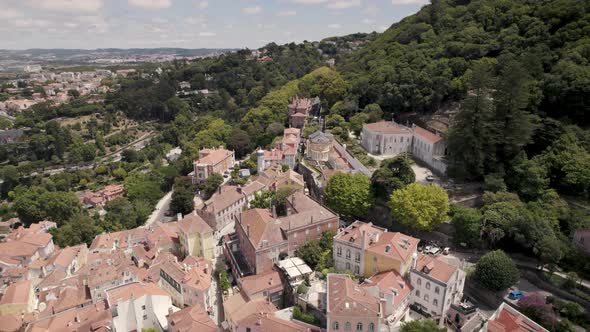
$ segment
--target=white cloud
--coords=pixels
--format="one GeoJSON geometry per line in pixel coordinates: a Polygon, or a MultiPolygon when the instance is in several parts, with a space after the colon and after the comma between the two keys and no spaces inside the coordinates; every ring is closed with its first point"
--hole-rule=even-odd
{"type": "Polygon", "coordinates": [[[262,7],[260,6],[256,6],[252,7],[248,7],[242,8],[242,12],[245,14],[252,15],[260,13],[262,11],[262,7]]]}
{"type": "Polygon", "coordinates": [[[328,2],[328,0],[292,0],[293,3],[300,4],[305,4],[303,5],[312,4],[322,4],[328,2]]]}
{"type": "Polygon", "coordinates": [[[128,0],[128,3],[133,6],[148,10],[155,10],[167,8],[171,6],[172,4],[171,0],[128,0]]]}
{"type": "Polygon", "coordinates": [[[209,4],[209,2],[207,1],[199,1],[194,5],[200,9],[204,9],[208,8],[209,4]]]}
{"type": "Polygon", "coordinates": [[[362,23],[369,25],[374,23],[374,20],[372,19],[366,18],[362,20],[362,23]]]}
{"type": "Polygon", "coordinates": [[[340,29],[341,27],[341,25],[339,24],[333,23],[335,24],[330,24],[329,23],[328,28],[335,29],[340,29]]]}
{"type": "Polygon", "coordinates": [[[216,33],[214,32],[200,32],[199,35],[201,37],[212,37],[216,36],[216,33]]]}
{"type": "Polygon", "coordinates": [[[285,11],[280,11],[275,14],[277,16],[281,17],[292,16],[296,16],[297,14],[298,13],[294,10],[289,10],[285,11]]]}
{"type": "Polygon", "coordinates": [[[53,11],[62,12],[93,12],[97,11],[102,8],[104,4],[104,0],[26,0],[27,5],[33,8],[41,10],[53,11]]]}
{"type": "Polygon", "coordinates": [[[9,19],[16,18],[22,16],[22,13],[17,10],[10,8],[5,8],[0,11],[0,19],[9,19]]]}
{"type": "Polygon", "coordinates": [[[391,1],[393,5],[425,5],[430,3],[430,0],[393,0],[391,1]]]}
{"type": "Polygon", "coordinates": [[[374,16],[378,14],[380,10],[378,6],[374,4],[370,4],[362,11],[366,14],[370,16],[374,16]]]}
{"type": "Polygon", "coordinates": [[[359,6],[361,5],[361,1],[359,0],[351,0],[347,1],[333,1],[326,4],[326,7],[330,9],[346,9],[359,6]]]}

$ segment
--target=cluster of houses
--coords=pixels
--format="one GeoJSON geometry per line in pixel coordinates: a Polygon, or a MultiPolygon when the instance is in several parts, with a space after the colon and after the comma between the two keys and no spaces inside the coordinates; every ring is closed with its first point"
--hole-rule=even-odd
{"type": "MultiPolygon", "coordinates": [[[[425,255],[418,251],[419,239],[360,221],[346,225],[309,190],[308,175],[295,172],[302,164],[297,158],[301,152],[308,167],[333,172],[368,172],[332,135],[319,131],[302,140],[300,127],[284,129],[284,135],[272,150],[258,150],[257,173],[243,185],[223,184],[207,201],[200,200],[191,213],[178,216],[176,221],[155,223],[133,229],[97,235],[89,246],[85,244],[63,248],[55,247],[50,231],[56,223],[44,221],[24,227],[17,218],[0,223],[0,228],[5,234],[0,244],[0,331],[139,331],[150,328],[160,331],[286,331],[337,331],[382,332],[394,331],[411,318],[411,309],[460,331],[546,331],[512,307],[503,304],[487,322],[464,299],[465,272],[441,256],[425,255]],[[332,249],[333,269],[315,272],[297,253],[307,243],[324,239],[326,235],[333,236],[332,249]],[[251,203],[265,192],[276,193],[267,205],[254,207],[251,203]]],[[[369,124],[362,131],[371,152],[384,154],[435,150],[437,135],[424,133],[417,127],[396,129],[371,137],[380,128],[389,128],[391,122],[375,126],[369,124]]],[[[212,174],[227,175],[236,162],[233,151],[221,147],[201,150],[191,175],[195,183],[205,182],[212,174]]],[[[88,206],[100,206],[124,193],[123,185],[110,185],[96,192],[88,192],[81,198],[88,206]]],[[[295,98],[289,109],[294,122],[301,114],[310,115],[312,101],[295,98]]]]}
{"type": "Polygon", "coordinates": [[[106,78],[117,77],[125,77],[130,74],[135,72],[135,69],[126,69],[118,70],[114,72],[106,69],[97,69],[93,71],[75,72],[64,72],[58,73],[42,71],[36,71],[31,72],[30,77],[25,80],[28,84],[26,88],[18,87],[17,81],[11,82],[14,86],[5,89],[4,91],[14,96],[7,100],[0,103],[0,112],[4,112],[8,114],[13,114],[25,110],[38,103],[46,101],[51,101],[58,105],[67,102],[72,98],[68,92],[75,89],[81,96],[99,93],[107,93],[110,89],[108,86],[102,85],[102,80],[106,78]],[[36,88],[36,92],[32,92],[29,98],[24,98],[20,97],[27,88],[36,88]],[[41,93],[39,89],[43,90],[41,93]]]}

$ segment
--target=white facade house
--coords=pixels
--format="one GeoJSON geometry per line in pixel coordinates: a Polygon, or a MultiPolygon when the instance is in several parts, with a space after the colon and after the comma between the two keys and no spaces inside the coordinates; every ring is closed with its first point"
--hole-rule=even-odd
{"type": "Polygon", "coordinates": [[[333,257],[336,271],[349,271],[358,276],[363,275],[364,271],[364,264],[365,250],[370,244],[378,241],[380,235],[386,232],[386,229],[376,226],[371,223],[365,223],[360,221],[356,221],[339,232],[334,238],[333,249],[333,257]]]}
{"type": "Polygon", "coordinates": [[[435,320],[442,318],[443,320],[451,304],[460,302],[462,298],[465,279],[465,272],[462,270],[445,262],[439,257],[428,256],[420,254],[414,259],[414,266],[411,270],[410,275],[410,282],[413,288],[411,301],[428,313],[432,315],[435,320]]]}
{"type": "Polygon", "coordinates": [[[361,134],[361,144],[368,153],[379,155],[389,155],[394,156],[403,153],[411,153],[413,157],[423,162],[435,171],[441,174],[445,174],[447,166],[444,160],[446,153],[446,143],[442,136],[415,125],[410,128],[396,123],[392,121],[382,121],[364,125],[361,134]]]}
{"type": "Polygon", "coordinates": [[[173,307],[170,296],[163,290],[159,288],[153,283],[132,283],[105,291],[108,305],[111,309],[113,320],[114,331],[120,332],[135,331],[140,331],[145,328],[153,327],[158,331],[167,331],[168,325],[166,316],[171,313],[180,309],[173,307]]]}

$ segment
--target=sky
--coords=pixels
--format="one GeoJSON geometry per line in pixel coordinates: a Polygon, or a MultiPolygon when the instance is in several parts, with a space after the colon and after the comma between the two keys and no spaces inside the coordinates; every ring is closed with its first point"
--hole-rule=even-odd
{"type": "Polygon", "coordinates": [[[403,18],[418,11],[429,0],[0,0],[0,49],[54,48],[144,48],[167,47],[198,48],[258,48],[270,42],[282,43],[320,40],[326,37],[361,32],[382,31],[403,18]]]}

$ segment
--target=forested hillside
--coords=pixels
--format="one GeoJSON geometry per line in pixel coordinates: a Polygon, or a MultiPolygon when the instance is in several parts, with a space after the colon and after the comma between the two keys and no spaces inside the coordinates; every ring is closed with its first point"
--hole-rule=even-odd
{"type": "Polygon", "coordinates": [[[558,118],[567,117],[573,122],[587,124],[590,118],[584,115],[588,112],[590,89],[590,68],[588,64],[590,53],[590,2],[582,0],[433,0],[431,5],[393,25],[365,48],[353,54],[340,69],[350,78],[353,88],[353,93],[359,97],[360,107],[377,101],[385,111],[395,112],[406,111],[432,111],[447,99],[460,100],[465,96],[470,82],[471,69],[475,63],[486,63],[496,67],[502,63],[502,56],[515,56],[531,78],[531,95],[526,108],[536,113],[545,114],[558,118]]]}

